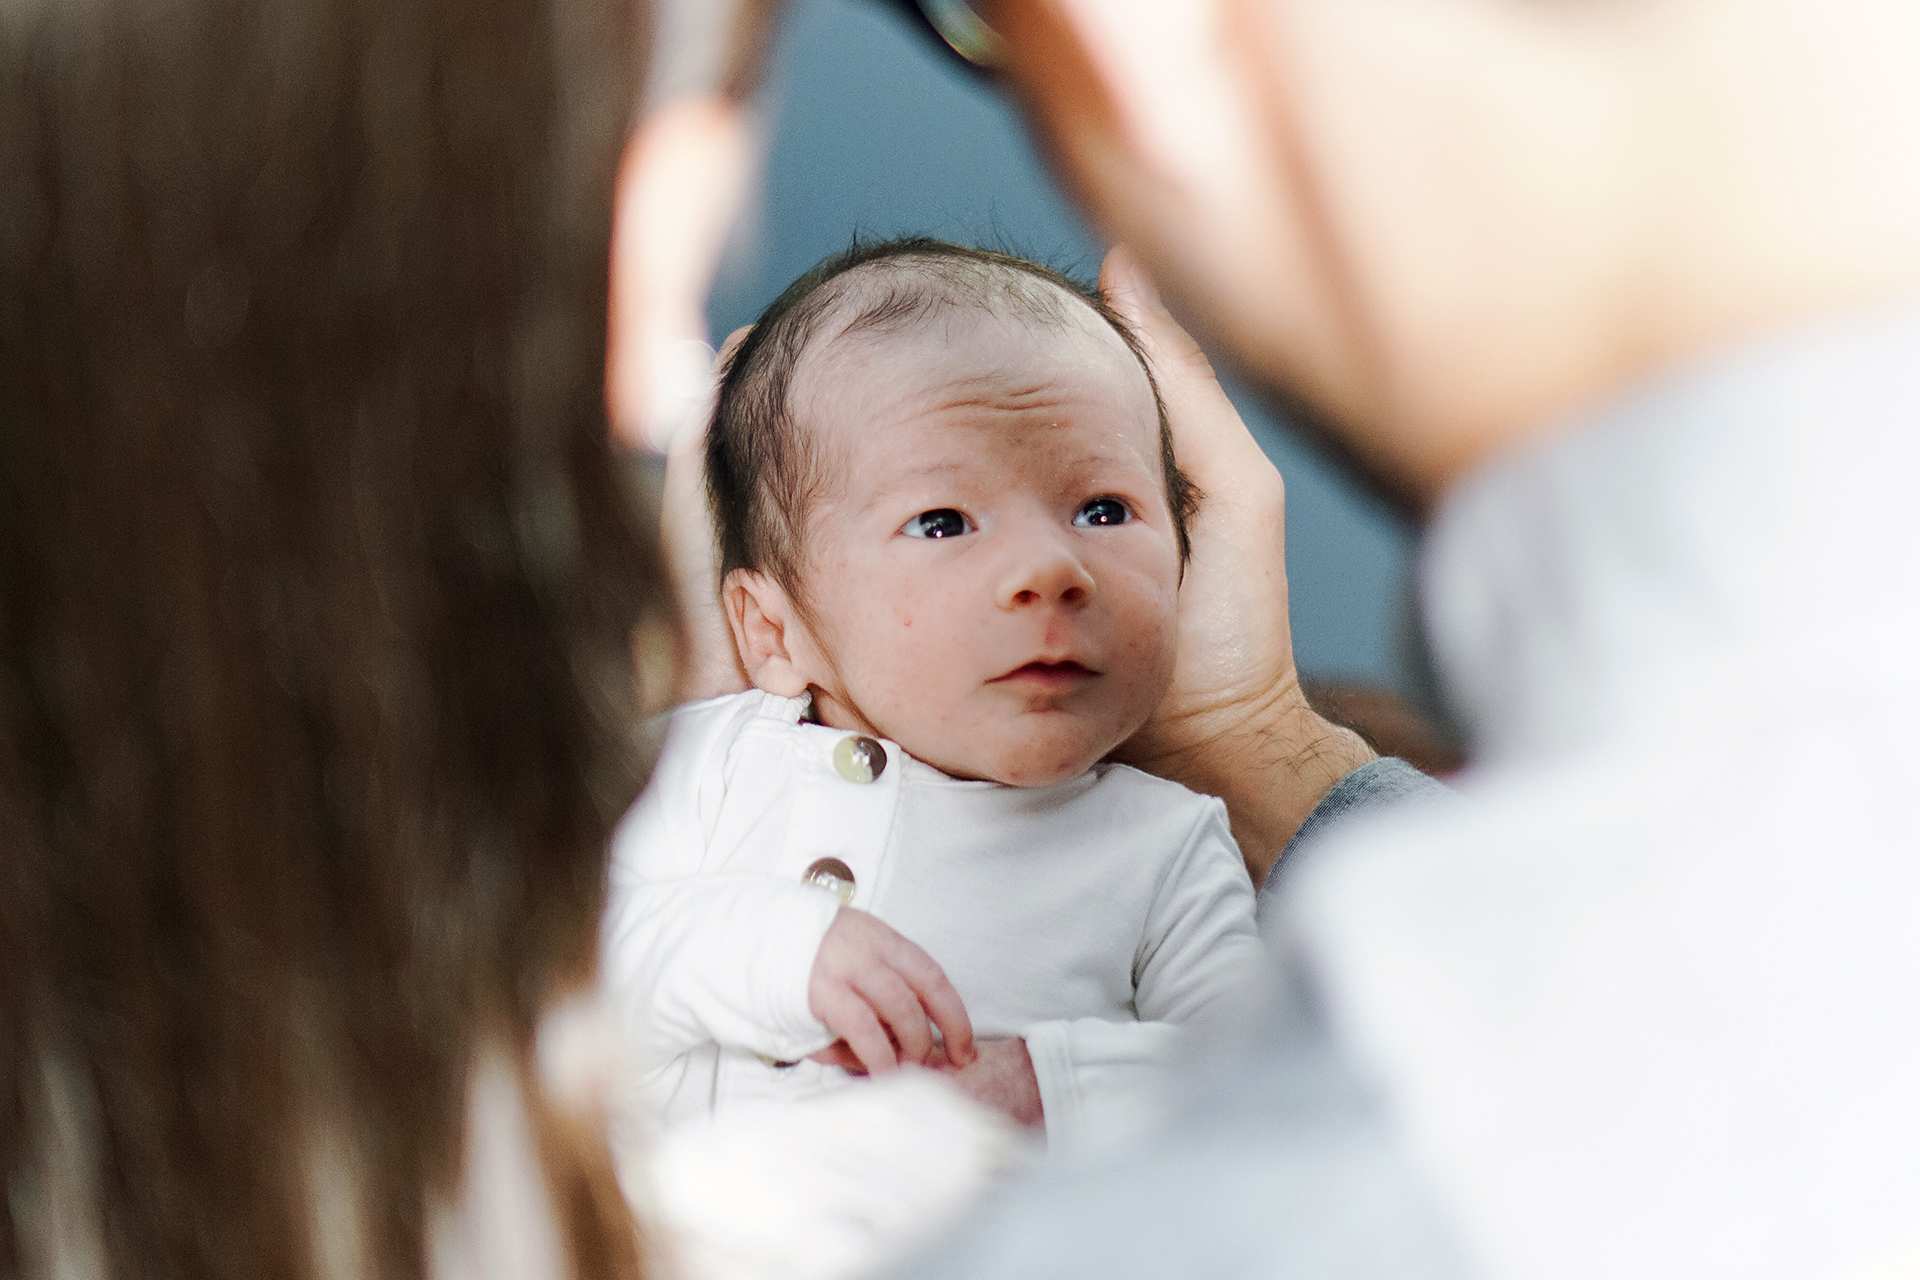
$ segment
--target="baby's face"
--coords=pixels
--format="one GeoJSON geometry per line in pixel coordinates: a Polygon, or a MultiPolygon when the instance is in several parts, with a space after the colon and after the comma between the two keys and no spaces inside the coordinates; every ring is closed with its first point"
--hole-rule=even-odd
{"type": "Polygon", "coordinates": [[[876,732],[947,773],[1023,786],[1045,785],[1083,772],[1141,727],[1171,680],[1180,563],[1162,467],[1156,408],[1145,375],[1119,338],[1092,312],[1076,307],[1069,326],[1040,326],[965,309],[944,314],[901,334],[835,341],[795,378],[795,418],[814,429],[833,479],[807,519],[805,584],[826,673],[815,680],[817,709],[825,723],[876,732]]]}

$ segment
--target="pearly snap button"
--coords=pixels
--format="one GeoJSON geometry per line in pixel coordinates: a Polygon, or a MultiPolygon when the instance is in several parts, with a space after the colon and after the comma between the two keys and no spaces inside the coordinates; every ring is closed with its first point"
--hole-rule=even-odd
{"type": "Polygon", "coordinates": [[[837,772],[848,781],[862,784],[872,782],[883,773],[887,765],[886,751],[877,740],[863,736],[848,736],[838,741],[833,752],[833,761],[837,772]]]}
{"type": "Polygon", "coordinates": [[[803,874],[803,881],[836,894],[843,905],[850,903],[854,895],[856,884],[854,874],[849,866],[841,859],[825,856],[811,863],[803,874]]]}

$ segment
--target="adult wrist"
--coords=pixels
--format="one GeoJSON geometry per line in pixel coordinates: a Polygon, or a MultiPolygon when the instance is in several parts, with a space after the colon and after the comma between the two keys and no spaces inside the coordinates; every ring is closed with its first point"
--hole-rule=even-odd
{"type": "Polygon", "coordinates": [[[1325,718],[1311,708],[1296,681],[1291,680],[1258,705],[1221,717],[1218,724],[1188,747],[1146,766],[1203,793],[1218,796],[1226,804],[1233,832],[1255,884],[1262,884],[1293,836],[1337,783],[1378,756],[1358,734],[1325,718]]]}

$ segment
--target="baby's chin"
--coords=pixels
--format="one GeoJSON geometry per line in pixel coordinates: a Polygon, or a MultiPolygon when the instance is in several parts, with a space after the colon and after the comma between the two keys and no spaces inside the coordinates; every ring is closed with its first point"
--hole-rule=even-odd
{"type": "Polygon", "coordinates": [[[1006,746],[997,745],[970,753],[948,765],[937,766],[950,774],[1022,788],[1041,788],[1065,782],[1086,773],[1124,741],[1126,735],[1065,735],[1029,734],[1006,746]]]}
{"type": "Polygon", "coordinates": [[[1007,786],[1022,788],[1042,788],[1059,784],[1081,775],[1091,768],[1101,757],[1095,756],[1091,758],[1075,757],[1070,763],[1016,762],[996,770],[992,780],[1007,786]]]}

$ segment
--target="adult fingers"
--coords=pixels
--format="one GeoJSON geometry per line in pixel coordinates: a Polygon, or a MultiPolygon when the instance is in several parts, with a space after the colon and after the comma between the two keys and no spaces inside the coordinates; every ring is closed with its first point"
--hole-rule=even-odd
{"type": "Polygon", "coordinates": [[[1211,363],[1201,347],[1169,312],[1143,262],[1127,247],[1116,245],[1105,255],[1099,273],[1099,286],[1117,310],[1132,324],[1152,356],[1162,379],[1172,376],[1198,376],[1208,382],[1218,382],[1211,363]]]}
{"type": "Polygon", "coordinates": [[[1133,324],[1154,365],[1166,405],[1180,465],[1206,494],[1231,496],[1244,491],[1256,492],[1272,501],[1283,501],[1284,487],[1279,474],[1224,391],[1205,352],[1164,306],[1139,258],[1118,245],[1104,259],[1099,281],[1121,313],[1133,324]]]}
{"type": "Polygon", "coordinates": [[[678,676],[677,696],[682,703],[741,691],[750,687],[717,592],[719,553],[708,508],[704,462],[707,414],[711,409],[711,368],[700,420],[688,424],[675,438],[668,457],[660,504],[661,529],[683,622],[684,646],[678,676]]]}
{"type": "Polygon", "coordinates": [[[949,1059],[955,1066],[966,1066],[974,1057],[974,1036],[970,1018],[961,999],[942,969],[924,950],[902,938],[890,958],[893,967],[918,997],[922,1006],[940,1029],[949,1059]]]}
{"type": "Polygon", "coordinates": [[[739,346],[752,331],[753,326],[750,324],[737,327],[728,334],[720,346],[715,363],[716,368],[722,366],[731,358],[739,346]]]}

